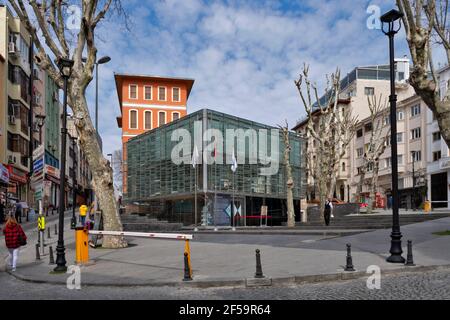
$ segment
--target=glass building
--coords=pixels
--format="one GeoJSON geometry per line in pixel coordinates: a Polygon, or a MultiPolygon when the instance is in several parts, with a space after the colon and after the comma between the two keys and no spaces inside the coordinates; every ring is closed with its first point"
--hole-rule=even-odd
{"type": "MultiPolygon", "coordinates": [[[[125,204],[139,207],[139,212],[144,212],[150,216],[172,222],[181,222],[186,225],[230,226],[234,217],[234,225],[246,226],[260,224],[261,206],[267,206],[268,225],[278,225],[287,221],[286,208],[286,175],[284,161],[284,144],[281,132],[276,128],[207,109],[203,109],[130,139],[127,144],[128,161],[128,191],[124,198],[125,204]],[[233,155],[237,163],[236,171],[232,171],[233,155]],[[234,209],[231,207],[234,199],[234,209]]],[[[297,220],[300,212],[300,198],[304,198],[304,187],[306,182],[304,170],[305,164],[302,150],[304,141],[292,131],[289,138],[291,147],[290,160],[294,182],[294,203],[297,220]]]]}

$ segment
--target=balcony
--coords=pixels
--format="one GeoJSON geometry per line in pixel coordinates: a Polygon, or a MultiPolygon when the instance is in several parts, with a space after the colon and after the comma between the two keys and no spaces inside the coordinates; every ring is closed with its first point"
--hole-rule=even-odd
{"type": "Polygon", "coordinates": [[[439,168],[442,169],[450,169],[450,157],[444,157],[439,160],[439,168]]]}

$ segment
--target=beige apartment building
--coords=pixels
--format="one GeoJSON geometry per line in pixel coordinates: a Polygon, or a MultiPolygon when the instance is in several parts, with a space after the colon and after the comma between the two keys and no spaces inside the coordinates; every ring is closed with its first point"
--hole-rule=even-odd
{"type": "Polygon", "coordinates": [[[28,182],[28,174],[30,170],[30,121],[31,100],[30,93],[30,79],[32,71],[30,61],[30,36],[25,27],[18,18],[15,18],[5,5],[0,5],[0,54],[3,58],[0,84],[2,82],[0,97],[1,112],[0,117],[0,162],[9,170],[9,179],[8,194],[17,200],[28,201],[31,197],[28,182]]]}
{"type": "MultiPolygon", "coordinates": [[[[381,93],[383,98],[388,99],[390,92],[390,82],[389,65],[377,65],[373,66],[356,67],[342,79],[339,108],[351,108],[353,115],[358,116],[358,118],[363,124],[370,115],[368,104],[368,97],[375,95],[379,97],[381,93]]],[[[355,177],[357,170],[356,150],[362,142],[356,135],[350,143],[344,156],[340,163],[335,192],[335,197],[341,200],[347,201],[351,201],[356,190],[355,177]]],[[[396,60],[396,91],[398,98],[398,102],[404,100],[414,95],[414,89],[405,82],[409,77],[410,64],[408,59],[402,58],[396,60]]],[[[308,185],[307,196],[309,200],[315,199],[317,195],[315,183],[313,177],[307,176],[308,185]]],[[[302,134],[306,132],[307,119],[303,119],[292,129],[302,134]]],[[[308,138],[308,152],[314,153],[314,142],[312,138],[308,138]]]]}
{"type": "MultiPolygon", "coordinates": [[[[399,204],[401,208],[411,209],[416,208],[425,200],[426,192],[426,169],[427,165],[426,152],[427,148],[426,131],[427,105],[416,95],[415,95],[399,102],[397,106],[397,129],[399,188],[399,204]]],[[[349,180],[351,200],[356,193],[357,186],[361,178],[360,172],[363,164],[363,154],[368,149],[373,125],[369,117],[360,122],[350,148],[351,160],[350,180],[349,180]]],[[[388,136],[384,153],[380,156],[379,165],[378,182],[376,187],[377,193],[376,206],[381,207],[387,205],[386,201],[391,192],[391,158],[390,135],[390,121],[388,112],[374,121],[381,121],[383,136],[388,136]]],[[[363,188],[363,196],[356,201],[368,203],[369,189],[369,183],[364,183],[363,188]]],[[[373,173],[373,167],[369,166],[364,177],[366,182],[371,180],[373,173]]]]}

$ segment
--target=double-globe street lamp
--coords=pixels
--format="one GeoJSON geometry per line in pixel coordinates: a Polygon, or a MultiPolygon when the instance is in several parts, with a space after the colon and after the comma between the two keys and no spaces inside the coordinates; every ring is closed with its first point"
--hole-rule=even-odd
{"type": "Polygon", "coordinates": [[[391,142],[392,180],[393,216],[393,222],[391,236],[391,242],[390,255],[387,259],[387,262],[394,263],[403,263],[406,261],[402,256],[402,248],[401,241],[402,235],[400,230],[399,215],[398,179],[397,137],[397,128],[396,105],[397,97],[395,93],[394,44],[394,37],[401,27],[401,22],[400,20],[404,15],[400,12],[394,9],[381,16],[382,28],[383,33],[389,37],[390,65],[390,87],[391,92],[389,100],[390,102],[390,120],[391,130],[390,134],[391,142]],[[396,24],[398,20],[398,27],[396,24]]]}
{"type": "Polygon", "coordinates": [[[59,228],[58,241],[56,249],[57,254],[55,272],[65,272],[67,271],[65,255],[64,236],[64,223],[65,201],[65,180],[66,150],[67,128],[67,100],[68,80],[71,75],[74,61],[69,59],[60,57],[57,63],[64,82],[63,93],[63,112],[61,134],[61,154],[60,177],[60,190],[59,205],[58,209],[59,213],[59,228]]]}

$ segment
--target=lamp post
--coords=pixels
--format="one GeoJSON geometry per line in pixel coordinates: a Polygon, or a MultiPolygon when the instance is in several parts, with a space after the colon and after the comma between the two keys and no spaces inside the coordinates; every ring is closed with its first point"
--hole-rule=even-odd
{"type": "Polygon", "coordinates": [[[65,174],[67,127],[67,100],[68,80],[72,72],[74,61],[69,59],[60,57],[58,60],[58,66],[64,81],[63,94],[63,112],[61,134],[61,154],[60,177],[60,190],[59,205],[58,209],[59,213],[59,230],[58,241],[56,249],[57,254],[55,272],[65,272],[67,271],[65,255],[64,236],[64,222],[65,200],[65,174]]]}
{"type": "Polygon", "coordinates": [[[106,155],[110,157],[110,165],[113,170],[113,166],[112,157],[113,156],[110,152],[109,154],[106,155]]]}
{"type": "Polygon", "coordinates": [[[402,250],[401,241],[402,235],[400,230],[399,215],[398,181],[398,168],[397,145],[397,130],[396,105],[397,97],[395,93],[394,46],[394,37],[401,27],[401,20],[403,14],[394,9],[381,16],[382,28],[383,33],[389,37],[390,65],[390,82],[391,92],[389,100],[390,102],[391,148],[392,170],[392,187],[393,209],[393,224],[392,226],[390,256],[387,258],[387,262],[394,263],[403,263],[406,261],[402,256],[402,250]],[[398,21],[398,27],[395,27],[396,21],[398,21]],[[388,30],[384,30],[386,26],[388,30]]]}
{"type": "Polygon", "coordinates": [[[76,168],[77,164],[75,148],[76,147],[77,137],[68,136],[71,138],[73,154],[72,160],[73,158],[73,162],[72,183],[72,193],[73,191],[72,198],[72,211],[71,228],[75,230],[76,224],[76,216],[75,212],[76,202],[76,189],[77,185],[76,174],[76,168]]]}
{"type": "MultiPolygon", "coordinates": [[[[108,56],[104,56],[95,62],[96,70],[96,86],[95,105],[95,128],[98,133],[98,65],[100,64],[104,64],[110,61],[112,59],[108,56]]],[[[87,61],[86,58],[82,58],[82,61],[85,62],[87,61]]]]}
{"type": "Polygon", "coordinates": [[[416,211],[416,191],[415,166],[416,152],[418,151],[412,151],[412,180],[413,188],[412,199],[412,203],[413,211],[416,211]]]}

